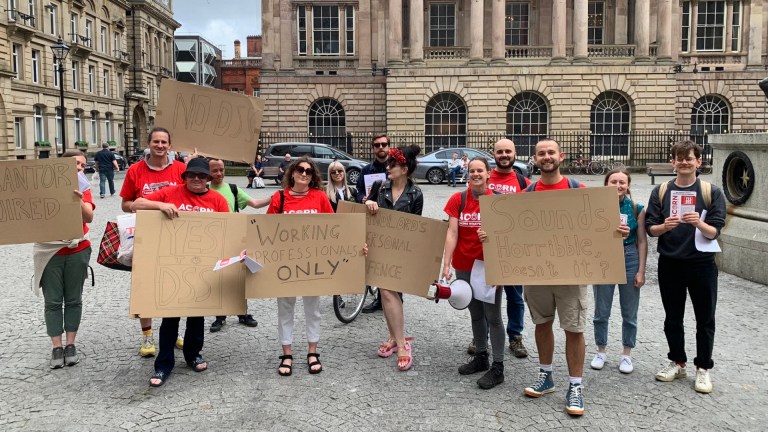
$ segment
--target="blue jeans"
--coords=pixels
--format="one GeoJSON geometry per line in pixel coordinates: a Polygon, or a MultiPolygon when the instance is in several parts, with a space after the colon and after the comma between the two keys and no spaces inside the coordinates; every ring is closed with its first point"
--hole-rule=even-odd
{"type": "Polygon", "coordinates": [[[461,166],[457,166],[449,170],[449,172],[450,184],[454,186],[456,185],[456,178],[457,174],[460,174],[462,170],[461,166]]]}
{"type": "Polygon", "coordinates": [[[100,195],[101,197],[105,196],[105,184],[108,179],[109,184],[110,194],[113,195],[115,194],[114,175],[114,170],[104,170],[99,172],[100,188],[100,195]]]}
{"type": "Polygon", "coordinates": [[[508,319],[506,331],[510,340],[515,336],[521,336],[524,326],[524,322],[525,304],[523,298],[523,287],[519,285],[514,286],[504,286],[504,290],[507,298],[506,308],[508,319]]]}
{"type": "MultiPolygon", "coordinates": [[[[636,244],[624,245],[625,262],[627,283],[618,285],[622,318],[622,335],[623,347],[634,348],[636,343],[637,325],[637,315],[639,306],[640,290],[634,286],[634,279],[639,267],[639,257],[636,244]]],[[[593,286],[595,309],[593,322],[595,343],[599,347],[606,347],[608,338],[608,321],[610,317],[613,298],[616,285],[604,285],[597,284],[593,286]]]]}

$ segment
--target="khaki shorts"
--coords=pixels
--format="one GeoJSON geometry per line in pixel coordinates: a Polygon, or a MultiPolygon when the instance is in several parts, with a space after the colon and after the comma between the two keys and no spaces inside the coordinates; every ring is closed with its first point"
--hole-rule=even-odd
{"type": "Polygon", "coordinates": [[[551,286],[526,286],[524,290],[524,297],[529,309],[534,324],[543,324],[554,320],[556,311],[560,322],[560,326],[563,330],[575,333],[584,333],[586,324],[587,292],[587,285],[553,285],[551,286]]]}

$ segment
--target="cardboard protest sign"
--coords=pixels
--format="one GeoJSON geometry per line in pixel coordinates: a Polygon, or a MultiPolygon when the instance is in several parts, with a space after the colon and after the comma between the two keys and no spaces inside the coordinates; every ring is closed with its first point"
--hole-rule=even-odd
{"type": "Polygon", "coordinates": [[[246,248],[248,255],[264,267],[257,272],[246,276],[246,298],[265,298],[330,295],[335,294],[362,293],[365,289],[365,257],[362,250],[365,243],[365,216],[358,214],[282,214],[278,215],[248,215],[246,248]]]}
{"type": "Polygon", "coordinates": [[[503,195],[488,195],[480,198],[482,225],[489,238],[483,245],[487,283],[499,285],[561,285],[568,284],[625,283],[626,279],[622,238],[617,230],[620,221],[618,201],[615,186],[503,195]]]}
{"type": "Polygon", "coordinates": [[[264,107],[264,103],[262,99],[221,90],[170,80],[162,80],[155,124],[168,128],[173,133],[173,149],[192,152],[196,149],[200,155],[210,156],[232,161],[252,162],[256,154],[264,107]]]}
{"type": "Polygon", "coordinates": [[[154,317],[221,316],[246,314],[244,288],[245,268],[238,264],[214,272],[214,266],[221,257],[235,256],[244,248],[245,228],[245,216],[240,214],[200,212],[180,212],[179,218],[169,219],[160,211],[138,211],[136,222],[130,303],[130,316],[143,318],[154,317]]]}
{"type": "Polygon", "coordinates": [[[75,158],[60,158],[5,161],[0,162],[0,222],[2,226],[0,233],[0,245],[75,239],[83,237],[83,224],[80,199],[73,191],[79,190],[79,185],[75,158]]]}
{"type": "Polygon", "coordinates": [[[407,213],[384,209],[379,209],[375,216],[368,215],[365,205],[341,201],[338,204],[338,213],[366,213],[366,240],[369,250],[366,260],[366,284],[390,290],[426,297],[429,285],[439,278],[448,223],[407,213]]]}

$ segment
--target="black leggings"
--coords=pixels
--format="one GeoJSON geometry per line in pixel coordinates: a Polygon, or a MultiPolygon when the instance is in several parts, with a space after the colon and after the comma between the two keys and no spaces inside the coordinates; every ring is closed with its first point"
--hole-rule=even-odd
{"type": "MultiPolygon", "coordinates": [[[[488,336],[490,327],[490,336],[494,362],[503,362],[505,349],[506,336],[505,329],[502,317],[502,289],[498,288],[496,290],[495,300],[493,304],[486,303],[473,298],[468,307],[471,316],[473,336],[477,353],[487,352],[488,346],[488,336]]],[[[456,277],[469,283],[470,276],[470,272],[456,270],[456,277]]]]}

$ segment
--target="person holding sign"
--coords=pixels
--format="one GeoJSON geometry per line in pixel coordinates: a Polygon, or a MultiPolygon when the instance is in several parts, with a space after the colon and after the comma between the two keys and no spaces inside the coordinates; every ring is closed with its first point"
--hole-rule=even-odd
{"type": "MultiPolygon", "coordinates": [[[[166,187],[144,197],[137,198],[131,205],[131,211],[146,210],[159,210],[171,219],[178,217],[180,211],[217,212],[229,212],[229,206],[225,198],[218,192],[209,190],[207,183],[211,178],[208,161],[203,158],[193,158],[189,162],[182,176],[185,184],[166,187]]],[[[176,317],[163,318],[160,329],[160,349],[154,365],[155,370],[150,380],[150,386],[155,387],[162,386],[175,366],[174,349],[177,338],[180,318],[176,317]]],[[[208,365],[200,354],[204,341],[204,317],[187,317],[183,353],[186,363],[196,372],[207,371],[208,365]]]]}
{"type": "MultiPolygon", "coordinates": [[[[267,214],[292,214],[296,213],[309,214],[334,212],[327,195],[322,189],[322,183],[317,166],[308,156],[301,156],[287,167],[282,183],[283,189],[274,194],[267,210],[267,214]]],[[[295,297],[277,298],[278,310],[278,337],[284,354],[279,357],[281,362],[278,368],[279,375],[288,376],[292,375],[293,355],[292,346],[293,338],[295,297]]],[[[317,350],[317,345],[319,341],[321,317],[319,296],[306,296],[302,298],[304,306],[306,333],[308,345],[307,361],[310,374],[317,374],[323,371],[317,350]]]]}
{"type": "MultiPolygon", "coordinates": [[[[494,192],[487,187],[490,168],[487,160],[482,157],[475,157],[468,163],[469,188],[465,191],[453,194],[449,199],[444,209],[449,218],[449,223],[444,252],[442,278],[446,280],[451,279],[451,264],[456,271],[456,277],[469,283],[472,271],[476,261],[483,261],[483,250],[481,242],[487,240],[487,234],[482,230],[479,199],[482,195],[490,195],[494,192]]],[[[459,367],[458,371],[462,376],[487,371],[477,382],[480,388],[490,389],[504,382],[504,371],[505,331],[501,312],[502,290],[496,288],[493,304],[472,298],[469,307],[475,344],[475,354],[468,363],[459,367]],[[491,344],[493,351],[493,363],[489,366],[489,356],[487,351],[489,328],[491,344]]]]}
{"type": "Polygon", "coordinates": [[[672,165],[677,173],[675,179],[657,186],[652,192],[649,201],[646,220],[646,229],[651,236],[658,237],[658,283],[665,314],[664,330],[669,348],[669,364],[656,374],[656,380],[668,382],[687,377],[686,362],[684,320],[686,297],[690,295],[696,320],[696,334],[697,356],[693,359],[696,367],[695,391],[702,393],[711,393],[713,389],[709,372],[714,364],[712,357],[714,339],[718,273],[713,248],[706,248],[694,237],[702,235],[701,243],[717,239],[725,223],[726,207],[722,190],[716,186],[697,178],[696,173],[701,163],[702,148],[692,141],[684,140],[674,144],[671,149],[672,165]]]}
{"type": "MultiPolygon", "coordinates": [[[[379,181],[373,184],[370,194],[365,203],[370,214],[375,215],[380,208],[404,212],[421,216],[423,207],[423,195],[421,190],[411,178],[417,164],[416,158],[422,149],[417,145],[412,145],[390,150],[387,162],[387,170],[388,180],[383,182],[379,181]]],[[[404,320],[402,294],[388,289],[381,289],[380,294],[389,335],[388,340],[379,346],[377,354],[385,359],[397,351],[399,371],[406,371],[410,369],[413,363],[410,343],[406,341],[404,333],[404,320]]]]}
{"type": "MultiPolygon", "coordinates": [[[[91,245],[87,235],[89,231],[88,225],[93,219],[95,206],[90,188],[83,191],[77,190],[73,191],[80,199],[81,212],[83,221],[83,237],[68,241],[58,241],[33,244],[34,279],[33,290],[39,297],[41,288],[45,302],[45,311],[44,315],[47,333],[51,340],[53,347],[49,364],[51,369],[57,369],[66,366],[73,366],[79,362],[75,341],[82,314],[82,296],[83,284],[87,276],[88,265],[91,254],[91,245]],[[66,333],[66,345],[62,341],[62,333],[66,333]]],[[[84,171],[87,161],[83,151],[72,149],[63,153],[62,157],[74,157],[79,175],[84,171]]]]}
{"type": "MultiPolygon", "coordinates": [[[[182,175],[186,169],[186,165],[169,157],[169,152],[171,145],[171,138],[169,130],[159,127],[154,127],[148,135],[147,148],[149,154],[145,159],[134,164],[127,170],[124,182],[120,194],[122,198],[122,211],[131,212],[131,206],[136,199],[144,197],[165,187],[183,183],[182,175]]],[[[139,353],[143,357],[150,357],[155,355],[156,351],[153,335],[151,318],[141,318],[140,322],[143,338],[139,353]]],[[[181,339],[176,343],[180,346],[184,345],[181,339]]]]}
{"type": "Polygon", "coordinates": [[[355,187],[348,185],[346,176],[346,172],[343,165],[337,161],[333,161],[328,168],[327,177],[329,180],[326,185],[326,192],[335,213],[339,202],[344,201],[356,202],[357,191],[355,187]]]}
{"type": "MultiPolygon", "coordinates": [[[[582,382],[585,347],[584,331],[586,326],[587,287],[583,285],[553,285],[549,286],[529,286],[524,289],[524,297],[528,305],[530,314],[535,325],[535,338],[539,356],[539,369],[536,382],[523,390],[528,397],[538,397],[555,391],[552,365],[554,349],[553,321],[556,312],[566,337],[565,351],[569,374],[569,385],[566,395],[566,412],[571,415],[584,415],[583,387],[582,382]]],[[[551,139],[543,139],[535,145],[535,161],[541,172],[541,178],[526,188],[526,192],[534,192],[586,187],[575,180],[561,176],[559,168],[565,157],[557,142],[551,139]]]]}
{"type": "MultiPolygon", "coordinates": [[[[644,286],[647,254],[647,240],[645,226],[645,211],[642,204],[636,203],[631,199],[630,190],[631,175],[621,168],[607,172],[604,181],[604,185],[616,186],[618,193],[621,222],[619,229],[623,239],[626,274],[626,283],[618,285],[622,318],[623,353],[619,367],[620,372],[627,374],[632,372],[634,368],[630,355],[636,341],[637,327],[637,317],[640,295],[640,288],[644,286]]],[[[606,360],[606,350],[609,318],[616,285],[594,284],[593,289],[595,307],[593,323],[595,340],[598,350],[591,364],[592,369],[601,370],[606,360]]]]}

